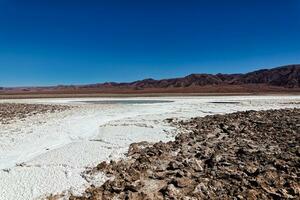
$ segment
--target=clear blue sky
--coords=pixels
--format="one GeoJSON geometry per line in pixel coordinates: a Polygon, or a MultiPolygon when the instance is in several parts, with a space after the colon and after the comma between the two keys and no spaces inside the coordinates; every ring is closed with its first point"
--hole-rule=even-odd
{"type": "Polygon", "coordinates": [[[181,0],[109,0],[105,1],[97,0],[0,0],[0,86],[75,84],[92,83],[110,81],[129,81],[151,77],[156,79],[170,77],[176,77],[194,73],[221,73],[245,72],[264,67],[268,68],[291,63],[300,63],[300,0],[181,0]]]}

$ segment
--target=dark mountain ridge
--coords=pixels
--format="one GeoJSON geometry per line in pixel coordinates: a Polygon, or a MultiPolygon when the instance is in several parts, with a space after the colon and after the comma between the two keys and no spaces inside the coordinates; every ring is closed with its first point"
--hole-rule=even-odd
{"type": "Polygon", "coordinates": [[[129,83],[118,83],[112,82],[100,84],[86,85],[82,87],[129,87],[138,89],[153,88],[188,87],[195,86],[218,85],[231,85],[254,84],[264,84],[274,86],[284,87],[289,88],[296,88],[300,87],[300,65],[288,65],[270,69],[264,69],[251,72],[244,74],[191,74],[182,78],[160,79],[162,80],[146,79],[137,81],[129,83]]]}
{"type": "Polygon", "coordinates": [[[7,88],[0,88],[0,93],[5,95],[6,94],[90,94],[94,93],[109,94],[126,94],[161,93],[254,93],[277,92],[300,92],[300,64],[293,64],[270,69],[263,69],[243,74],[193,74],[180,78],[160,79],[162,80],[147,79],[126,83],[109,82],[83,85],[63,85],[48,87],[29,87],[7,88]]]}

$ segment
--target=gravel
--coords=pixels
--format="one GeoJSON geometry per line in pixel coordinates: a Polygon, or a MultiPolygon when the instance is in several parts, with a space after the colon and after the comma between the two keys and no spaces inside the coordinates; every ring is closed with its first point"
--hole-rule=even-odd
{"type": "Polygon", "coordinates": [[[96,199],[132,199],[136,200],[149,199],[231,199],[299,199],[300,193],[300,109],[284,109],[280,110],[256,111],[237,112],[232,114],[208,116],[201,118],[193,118],[188,121],[179,121],[168,119],[177,126],[180,131],[175,140],[167,143],[160,142],[153,145],[146,142],[131,144],[128,153],[128,158],[119,161],[103,162],[87,173],[91,175],[103,172],[110,178],[101,187],[91,186],[80,196],[70,196],[71,200],[96,199]]]}
{"type": "Polygon", "coordinates": [[[0,124],[5,124],[12,123],[14,120],[21,119],[38,114],[47,113],[52,113],[56,112],[63,111],[69,108],[68,106],[54,105],[34,104],[29,104],[9,103],[0,103],[0,124]]]}

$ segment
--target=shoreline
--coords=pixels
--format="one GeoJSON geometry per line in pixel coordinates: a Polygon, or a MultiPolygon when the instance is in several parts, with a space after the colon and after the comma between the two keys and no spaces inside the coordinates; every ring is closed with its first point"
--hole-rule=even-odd
{"type": "Polygon", "coordinates": [[[186,97],[184,96],[191,97],[195,97],[199,96],[200,97],[209,96],[213,97],[214,96],[288,96],[293,95],[297,96],[300,95],[300,92],[258,92],[241,93],[237,92],[239,93],[144,93],[136,94],[108,93],[101,93],[79,94],[1,94],[0,92],[0,100],[21,99],[29,99],[50,98],[54,98],[52,99],[61,98],[82,98],[103,97],[114,98],[147,97],[186,97]]]}

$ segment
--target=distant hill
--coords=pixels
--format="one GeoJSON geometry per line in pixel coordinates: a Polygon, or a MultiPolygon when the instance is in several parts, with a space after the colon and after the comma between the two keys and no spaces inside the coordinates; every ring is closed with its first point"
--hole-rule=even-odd
{"type": "Polygon", "coordinates": [[[12,88],[0,88],[0,94],[16,94],[37,93],[46,94],[50,93],[65,94],[87,94],[91,93],[114,94],[164,93],[234,93],[269,92],[300,92],[300,64],[292,65],[283,66],[271,69],[264,69],[242,74],[193,74],[180,78],[174,78],[158,80],[151,79],[147,79],[126,83],[120,83],[112,82],[84,85],[64,85],[49,87],[34,87],[12,88]]]}
{"type": "Polygon", "coordinates": [[[118,83],[112,82],[100,84],[96,84],[81,86],[85,88],[92,87],[126,87],[139,89],[156,88],[182,88],[194,86],[221,85],[231,85],[254,84],[264,84],[272,86],[277,86],[289,88],[295,88],[300,87],[300,65],[290,65],[269,69],[264,69],[244,74],[192,74],[182,78],[175,78],[158,80],[150,79],[146,79],[129,83],[118,83]]]}

